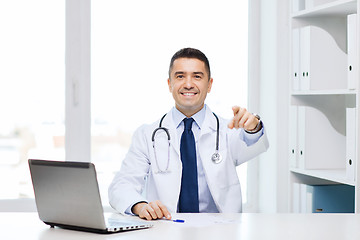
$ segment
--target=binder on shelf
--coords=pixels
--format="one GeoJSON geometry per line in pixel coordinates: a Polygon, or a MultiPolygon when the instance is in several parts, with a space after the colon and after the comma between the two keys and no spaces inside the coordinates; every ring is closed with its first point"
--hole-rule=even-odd
{"type": "Polygon", "coordinates": [[[333,0],[305,0],[305,7],[306,9],[310,9],[317,6],[331,2],[335,1],[333,0]]]}
{"type": "Polygon", "coordinates": [[[313,8],[314,6],[314,0],[305,0],[305,9],[308,9],[306,10],[313,8]]]}
{"type": "Polygon", "coordinates": [[[308,185],[299,183],[300,197],[300,213],[312,213],[313,203],[313,198],[312,191],[309,191],[308,189],[308,185]]]}
{"type": "Polygon", "coordinates": [[[300,90],[309,90],[311,89],[310,84],[310,79],[309,72],[311,62],[310,57],[311,44],[310,43],[310,27],[305,27],[300,29],[300,62],[300,90]]]}
{"type": "Polygon", "coordinates": [[[355,181],[355,169],[356,161],[355,157],[356,153],[356,109],[354,108],[347,108],[346,111],[346,178],[351,181],[355,181]]]}
{"type": "Polygon", "coordinates": [[[340,49],[331,35],[323,29],[316,26],[308,26],[300,28],[300,90],[313,90],[336,89],[347,89],[347,82],[342,80],[347,78],[347,54],[340,49]]]}
{"type": "Polygon", "coordinates": [[[357,14],[352,14],[347,16],[347,47],[348,57],[347,62],[348,64],[347,69],[348,89],[356,89],[358,80],[357,76],[358,76],[357,60],[356,55],[357,57],[357,33],[356,35],[357,29],[357,14]]]}
{"type": "Polygon", "coordinates": [[[339,184],[337,185],[323,185],[307,186],[307,191],[311,197],[310,202],[311,200],[312,213],[354,213],[354,209],[355,203],[354,201],[355,197],[355,191],[353,186],[339,184]]]}
{"type": "Polygon", "coordinates": [[[297,156],[298,158],[297,138],[298,133],[297,132],[297,127],[298,123],[297,118],[298,118],[297,113],[297,106],[291,106],[290,108],[290,112],[289,131],[289,153],[290,167],[295,168],[299,167],[298,165],[298,161],[297,156]]]}
{"type": "Polygon", "coordinates": [[[306,150],[305,141],[306,117],[306,110],[304,106],[299,106],[298,109],[298,124],[297,128],[298,138],[298,150],[297,155],[298,153],[298,167],[301,169],[305,169],[305,152],[306,150]]]}
{"type": "Polygon", "coordinates": [[[299,60],[300,62],[300,30],[297,28],[292,30],[292,89],[295,90],[295,91],[300,89],[300,80],[299,71],[300,65],[299,60]]]}
{"type": "Polygon", "coordinates": [[[298,141],[299,151],[298,149],[299,157],[299,168],[304,169],[345,169],[344,157],[346,156],[346,137],[335,130],[325,115],[317,109],[311,107],[299,106],[298,109],[298,141]]]}
{"type": "Polygon", "coordinates": [[[292,3],[292,11],[295,12],[300,11],[305,9],[305,0],[293,0],[292,3]]]}
{"type": "Polygon", "coordinates": [[[295,213],[301,213],[301,204],[300,187],[300,183],[295,182],[291,185],[293,185],[292,190],[293,194],[292,195],[292,212],[295,213]]]}

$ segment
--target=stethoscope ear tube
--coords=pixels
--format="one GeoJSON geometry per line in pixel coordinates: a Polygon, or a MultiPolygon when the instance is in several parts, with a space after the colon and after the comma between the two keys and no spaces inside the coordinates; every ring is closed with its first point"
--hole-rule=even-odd
{"type": "Polygon", "coordinates": [[[158,169],[159,170],[155,173],[167,173],[171,172],[169,171],[170,153],[170,136],[169,132],[167,128],[161,126],[163,120],[166,115],[166,113],[161,119],[159,125],[159,127],[154,130],[152,134],[152,140],[154,152],[156,164],[158,169]],[[165,170],[161,170],[158,162],[156,154],[155,139],[156,132],[158,131],[161,130],[165,131],[166,134],[168,139],[168,158],[167,165],[165,170]]]}
{"type": "Polygon", "coordinates": [[[153,132],[152,137],[152,142],[156,141],[155,140],[155,136],[156,132],[160,130],[164,130],[167,135],[168,141],[170,141],[170,135],[168,129],[164,127],[160,127],[156,128],[153,132]]]}

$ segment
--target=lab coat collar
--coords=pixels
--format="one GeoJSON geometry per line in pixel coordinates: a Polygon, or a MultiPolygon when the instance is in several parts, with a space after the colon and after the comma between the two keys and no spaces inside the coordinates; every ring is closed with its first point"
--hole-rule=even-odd
{"type": "MultiPolygon", "coordinates": [[[[180,150],[179,137],[176,130],[178,126],[181,122],[183,119],[181,115],[177,115],[175,121],[173,113],[176,109],[174,106],[167,114],[163,121],[162,126],[167,128],[171,137],[170,143],[178,154],[180,155],[180,150]]],[[[198,119],[197,125],[201,128],[201,133],[199,137],[199,139],[204,135],[215,132],[217,127],[217,122],[215,117],[209,107],[205,105],[203,110],[205,110],[203,114],[205,115],[203,116],[193,116],[198,119]],[[201,121],[202,119],[203,117],[203,121],[201,121]]]]}
{"type": "Polygon", "coordinates": [[[206,134],[211,133],[217,130],[217,122],[215,117],[213,114],[213,113],[209,107],[206,107],[206,111],[204,120],[202,124],[201,131],[201,136],[206,134]]]}
{"type": "MultiPolygon", "coordinates": [[[[192,116],[194,119],[196,123],[201,130],[201,135],[207,134],[207,133],[211,132],[216,131],[217,127],[217,121],[210,108],[205,104],[202,110],[192,116]]],[[[179,111],[174,107],[173,107],[168,114],[168,118],[167,116],[164,120],[165,123],[165,119],[166,119],[172,124],[168,126],[171,127],[178,128],[182,121],[186,116],[179,111]]]]}
{"type": "MultiPolygon", "coordinates": [[[[205,104],[204,107],[198,112],[191,116],[191,118],[193,118],[198,128],[201,129],[206,113],[207,106],[205,104]]],[[[174,106],[171,112],[172,112],[172,116],[174,123],[177,129],[180,125],[181,125],[184,118],[188,118],[183,114],[175,107],[174,106]]]]}

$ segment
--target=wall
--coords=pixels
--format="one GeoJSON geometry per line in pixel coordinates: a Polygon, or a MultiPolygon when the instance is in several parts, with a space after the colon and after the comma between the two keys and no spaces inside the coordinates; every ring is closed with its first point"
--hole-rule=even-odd
{"type": "Polygon", "coordinates": [[[289,49],[288,38],[289,40],[288,14],[289,4],[287,0],[249,0],[250,14],[258,14],[258,17],[254,16],[250,16],[249,50],[249,108],[256,109],[259,114],[262,118],[265,124],[270,144],[270,149],[249,165],[249,180],[250,182],[249,191],[250,200],[255,201],[257,205],[251,210],[259,212],[288,212],[288,206],[287,198],[288,190],[287,140],[288,136],[287,125],[288,127],[288,105],[289,101],[288,94],[288,83],[287,79],[289,75],[288,57],[289,49]]]}

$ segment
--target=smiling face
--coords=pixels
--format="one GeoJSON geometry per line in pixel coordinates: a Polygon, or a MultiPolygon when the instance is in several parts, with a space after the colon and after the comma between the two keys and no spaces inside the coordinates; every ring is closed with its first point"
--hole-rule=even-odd
{"type": "Polygon", "coordinates": [[[204,62],[201,61],[195,58],[177,58],[174,62],[170,72],[170,77],[168,80],[169,89],[172,94],[175,101],[175,105],[178,110],[188,117],[189,117],[201,110],[204,105],[204,102],[208,93],[210,93],[213,80],[212,78],[209,79],[208,73],[207,73],[204,62]]]}

